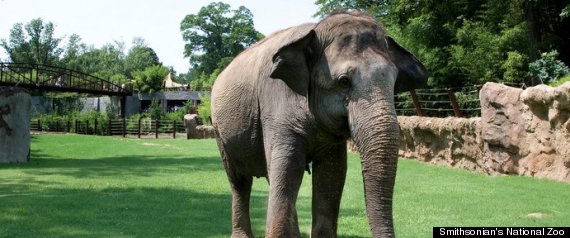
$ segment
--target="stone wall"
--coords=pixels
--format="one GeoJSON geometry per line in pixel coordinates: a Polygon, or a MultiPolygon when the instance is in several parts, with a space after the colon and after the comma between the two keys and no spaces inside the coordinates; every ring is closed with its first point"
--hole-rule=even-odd
{"type": "Polygon", "coordinates": [[[481,129],[480,118],[438,118],[411,116],[410,117],[400,116],[398,120],[400,124],[400,148],[399,152],[400,156],[419,160],[436,164],[442,164],[454,167],[458,167],[478,171],[486,171],[482,164],[483,152],[483,143],[481,135],[481,129]]]}
{"type": "Polygon", "coordinates": [[[481,118],[437,118],[415,117],[399,117],[401,132],[400,155],[406,157],[437,164],[445,164],[450,166],[485,172],[489,174],[515,174],[570,182],[570,82],[555,88],[542,85],[523,90],[493,83],[486,83],[480,91],[481,107],[481,118]]]}
{"type": "Polygon", "coordinates": [[[10,163],[27,162],[29,158],[30,146],[30,125],[29,125],[31,110],[31,97],[24,89],[8,87],[0,87],[0,163],[10,163]]]}

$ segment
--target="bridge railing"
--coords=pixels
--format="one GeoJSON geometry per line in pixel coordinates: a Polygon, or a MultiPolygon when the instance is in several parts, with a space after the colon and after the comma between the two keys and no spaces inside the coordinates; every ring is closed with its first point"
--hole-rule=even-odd
{"type": "Polygon", "coordinates": [[[118,96],[132,95],[132,90],[123,85],[119,85],[107,80],[91,75],[69,69],[53,66],[37,64],[15,63],[6,63],[0,62],[0,85],[9,86],[18,86],[31,89],[37,89],[72,92],[99,94],[118,96]]]}

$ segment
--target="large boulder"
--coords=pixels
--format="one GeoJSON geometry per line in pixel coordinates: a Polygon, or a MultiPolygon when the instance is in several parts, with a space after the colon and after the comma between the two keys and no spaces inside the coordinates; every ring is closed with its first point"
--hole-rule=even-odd
{"type": "Polygon", "coordinates": [[[482,131],[482,136],[484,143],[485,156],[483,158],[483,162],[489,173],[503,173],[507,174],[511,173],[516,174],[517,172],[516,164],[520,158],[519,151],[521,143],[524,138],[523,109],[523,105],[520,99],[520,95],[524,90],[494,83],[486,83],[482,88],[480,93],[482,131]]]}
{"type": "Polygon", "coordinates": [[[525,175],[543,178],[548,178],[570,182],[570,82],[555,88],[545,85],[541,85],[523,90],[489,82],[483,86],[480,96],[481,101],[484,148],[484,162],[491,172],[525,175]]]}
{"type": "Polygon", "coordinates": [[[199,138],[197,137],[198,133],[196,128],[198,125],[198,115],[196,114],[186,114],[184,117],[185,130],[187,135],[187,139],[190,139],[199,138]]]}
{"type": "Polygon", "coordinates": [[[185,128],[186,126],[187,139],[198,139],[215,138],[215,132],[213,127],[212,126],[202,125],[198,125],[199,116],[196,114],[187,114],[184,116],[185,128]]]}
{"type": "Polygon", "coordinates": [[[29,160],[30,150],[30,126],[31,98],[25,89],[9,87],[0,87],[0,163],[11,163],[26,162],[29,160]]]}

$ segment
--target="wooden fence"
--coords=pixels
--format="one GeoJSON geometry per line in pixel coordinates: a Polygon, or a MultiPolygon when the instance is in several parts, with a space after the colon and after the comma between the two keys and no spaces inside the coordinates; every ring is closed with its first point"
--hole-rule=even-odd
{"type": "Polygon", "coordinates": [[[58,120],[50,121],[30,120],[31,131],[41,131],[57,133],[57,132],[66,133],[115,136],[119,135],[124,137],[131,136],[139,138],[176,138],[179,133],[185,134],[185,127],[183,121],[165,120],[135,119],[119,119],[107,120],[102,122],[95,119],[86,121],[76,120],[72,121],[70,120],[66,121],[58,120]]]}

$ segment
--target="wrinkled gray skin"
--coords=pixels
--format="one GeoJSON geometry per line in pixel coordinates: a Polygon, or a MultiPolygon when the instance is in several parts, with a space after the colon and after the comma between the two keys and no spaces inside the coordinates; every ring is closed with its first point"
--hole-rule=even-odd
{"type": "Polygon", "coordinates": [[[266,230],[266,237],[300,237],[296,209],[296,200],[305,169],[311,168],[313,177],[312,222],[311,237],[336,237],[339,206],[346,175],[346,139],[352,137],[360,151],[367,213],[373,237],[394,237],[392,217],[392,201],[394,182],[396,174],[399,130],[394,107],[394,93],[422,86],[427,82],[427,74],[425,68],[418,60],[386,35],[383,29],[369,16],[356,12],[333,13],[316,24],[306,24],[286,29],[272,34],[240,54],[218,77],[212,90],[212,119],[217,135],[218,145],[232,190],[232,237],[253,237],[250,220],[249,203],[253,177],[267,177],[269,182],[269,195],[266,230]]]}

